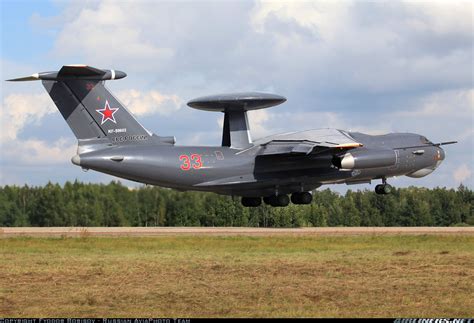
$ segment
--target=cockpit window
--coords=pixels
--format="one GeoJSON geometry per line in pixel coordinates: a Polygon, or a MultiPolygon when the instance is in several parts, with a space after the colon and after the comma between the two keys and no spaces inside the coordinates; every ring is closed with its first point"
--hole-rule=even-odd
{"type": "Polygon", "coordinates": [[[425,137],[424,136],[420,136],[420,139],[423,144],[433,144],[432,142],[425,137]]]}

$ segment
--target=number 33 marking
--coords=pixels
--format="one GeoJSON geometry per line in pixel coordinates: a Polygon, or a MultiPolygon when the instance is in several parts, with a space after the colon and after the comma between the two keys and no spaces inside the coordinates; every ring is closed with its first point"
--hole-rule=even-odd
{"type": "Polygon", "coordinates": [[[192,154],[191,156],[185,155],[179,155],[179,160],[183,163],[179,166],[182,170],[187,171],[191,169],[191,167],[194,169],[200,169],[202,166],[201,156],[198,154],[192,154]]]}

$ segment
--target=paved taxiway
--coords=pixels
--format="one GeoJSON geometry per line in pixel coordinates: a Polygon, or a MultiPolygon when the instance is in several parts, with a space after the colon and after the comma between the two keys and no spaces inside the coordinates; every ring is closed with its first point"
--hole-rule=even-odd
{"type": "Polygon", "coordinates": [[[410,235],[437,234],[451,234],[474,235],[474,227],[328,227],[306,228],[264,228],[230,227],[14,227],[2,227],[0,230],[0,238],[17,237],[21,236],[36,237],[65,237],[106,236],[152,236],[175,235],[206,235],[229,236],[237,235],[244,236],[298,235],[365,235],[369,234],[380,235],[389,235],[406,234],[410,235]]]}

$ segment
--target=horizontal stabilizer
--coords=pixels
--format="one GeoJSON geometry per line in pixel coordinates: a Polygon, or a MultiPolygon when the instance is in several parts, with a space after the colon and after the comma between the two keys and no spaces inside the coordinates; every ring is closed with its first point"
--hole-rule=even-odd
{"type": "Polygon", "coordinates": [[[75,76],[103,76],[106,72],[107,71],[84,65],[66,65],[62,67],[58,73],[59,78],[60,77],[75,76]]]}
{"type": "Polygon", "coordinates": [[[127,75],[124,72],[115,70],[106,70],[100,69],[85,65],[65,65],[58,71],[36,73],[29,76],[11,79],[6,81],[24,81],[47,80],[53,81],[60,80],[69,80],[73,79],[86,80],[111,80],[124,78],[127,75]]]}
{"type": "Polygon", "coordinates": [[[29,76],[17,78],[6,80],[7,81],[11,81],[15,82],[22,81],[35,81],[40,80],[39,75],[40,74],[36,73],[29,76]]]}

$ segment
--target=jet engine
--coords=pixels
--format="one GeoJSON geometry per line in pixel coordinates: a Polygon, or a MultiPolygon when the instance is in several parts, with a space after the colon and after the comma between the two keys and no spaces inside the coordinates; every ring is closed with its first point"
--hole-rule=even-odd
{"type": "Polygon", "coordinates": [[[362,169],[384,167],[389,167],[395,165],[396,161],[396,155],[393,150],[373,149],[365,149],[363,150],[356,150],[349,152],[345,153],[344,155],[334,156],[332,163],[337,167],[343,169],[362,169]]]}

